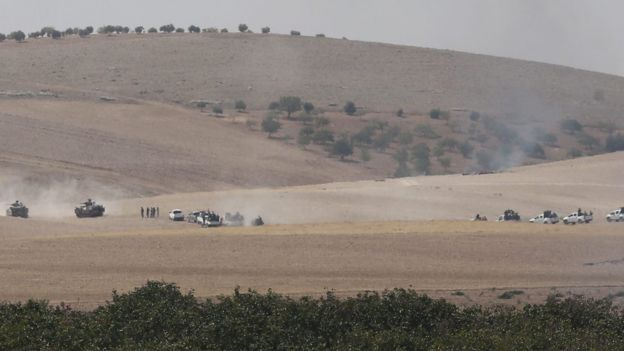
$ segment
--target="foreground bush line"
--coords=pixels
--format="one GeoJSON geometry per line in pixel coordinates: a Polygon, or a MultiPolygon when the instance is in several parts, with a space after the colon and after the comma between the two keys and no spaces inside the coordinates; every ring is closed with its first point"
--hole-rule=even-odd
{"type": "Polygon", "coordinates": [[[624,314],[607,299],[596,300],[578,296],[563,299],[553,295],[543,305],[528,305],[521,309],[499,306],[489,308],[479,307],[462,308],[442,300],[435,300],[411,290],[397,289],[381,293],[367,292],[352,298],[338,299],[331,292],[320,298],[292,299],[269,291],[265,294],[235,290],[233,295],[212,300],[198,301],[191,292],[185,294],[174,284],[150,281],[146,285],[126,294],[113,293],[112,301],[92,311],[86,312],[73,311],[68,305],[51,306],[45,301],[29,301],[23,304],[0,304],[0,349],[7,350],[201,350],[288,350],[292,349],[321,350],[329,349],[342,350],[576,350],[594,349],[598,350],[621,349],[624,344],[624,314]]]}

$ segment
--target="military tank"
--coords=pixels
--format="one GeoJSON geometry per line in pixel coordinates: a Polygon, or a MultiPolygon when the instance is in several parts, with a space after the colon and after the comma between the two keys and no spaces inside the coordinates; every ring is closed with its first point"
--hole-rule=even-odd
{"type": "Polygon", "coordinates": [[[104,205],[97,204],[89,198],[86,202],[82,203],[77,207],[75,209],[75,213],[78,218],[97,217],[103,216],[105,209],[104,205]]]}
{"type": "Polygon", "coordinates": [[[9,208],[6,212],[6,215],[10,217],[15,217],[28,218],[29,214],[29,210],[23,203],[18,200],[11,204],[9,208]]]}

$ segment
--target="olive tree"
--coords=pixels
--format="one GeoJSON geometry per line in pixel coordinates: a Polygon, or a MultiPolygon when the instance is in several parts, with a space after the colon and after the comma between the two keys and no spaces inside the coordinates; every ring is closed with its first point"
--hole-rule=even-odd
{"type": "Polygon", "coordinates": [[[282,96],[279,101],[280,109],[287,112],[287,118],[289,119],[291,118],[291,114],[294,112],[300,111],[302,107],[302,102],[301,98],[294,96],[282,96]]]}
{"type": "Polygon", "coordinates": [[[346,136],[343,136],[333,144],[331,149],[331,153],[332,155],[336,155],[340,157],[340,160],[344,160],[344,158],[353,154],[353,147],[351,143],[346,136]]]}
{"type": "Polygon", "coordinates": [[[263,119],[263,120],[261,124],[262,130],[267,133],[268,133],[268,137],[271,138],[272,134],[276,132],[281,128],[281,124],[274,115],[270,114],[263,119]]]}

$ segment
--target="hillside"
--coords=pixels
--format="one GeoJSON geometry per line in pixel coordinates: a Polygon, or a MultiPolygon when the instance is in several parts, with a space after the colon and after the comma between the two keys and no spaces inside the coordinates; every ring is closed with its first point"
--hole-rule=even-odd
{"type": "Polygon", "coordinates": [[[463,53],[344,40],[276,35],[203,33],[197,34],[94,35],[87,38],[29,39],[24,43],[4,42],[0,44],[0,159],[4,182],[28,190],[28,184],[73,179],[81,193],[101,194],[102,183],[105,192],[140,195],[264,186],[285,186],[391,177],[400,170],[396,160],[403,148],[410,164],[400,175],[433,174],[515,166],[603,152],[606,136],[621,127],[624,107],[624,78],[544,64],[463,53]],[[269,103],[289,94],[315,104],[310,120],[325,118],[329,125],[314,130],[329,129],[336,139],[345,133],[350,138],[362,131],[370,132],[370,141],[354,143],[355,151],[344,163],[326,156],[329,145],[312,144],[303,148],[297,145],[297,136],[306,123],[281,116],[282,128],[271,141],[259,129],[269,103]],[[430,166],[421,170],[413,159],[418,143],[425,143],[431,154],[430,166]],[[563,134],[559,127],[562,118],[577,118],[585,127],[582,133],[563,134]],[[350,99],[360,108],[355,117],[346,116],[340,109],[350,99]],[[427,114],[433,107],[448,111],[443,119],[431,120],[427,114]],[[217,119],[210,115],[211,104],[223,106],[226,114],[217,119]],[[249,105],[245,114],[232,109],[236,99],[242,99],[249,105]],[[433,136],[425,137],[414,131],[423,126],[433,131],[433,136]],[[472,151],[463,156],[458,149],[468,143],[472,151]],[[468,119],[472,110],[480,113],[481,120],[468,119]],[[205,110],[197,108],[197,100],[210,104],[205,110]],[[394,116],[399,107],[405,111],[404,119],[394,116]],[[387,145],[377,146],[377,140],[389,137],[387,145]],[[541,141],[549,133],[555,141],[541,141]],[[533,154],[536,142],[543,151],[533,154]]]}

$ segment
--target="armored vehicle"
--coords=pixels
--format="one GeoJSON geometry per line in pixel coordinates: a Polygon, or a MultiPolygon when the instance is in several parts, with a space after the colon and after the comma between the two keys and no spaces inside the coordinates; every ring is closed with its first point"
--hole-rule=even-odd
{"type": "Polygon", "coordinates": [[[105,209],[103,205],[97,204],[89,198],[86,202],[82,203],[77,207],[75,209],[75,213],[78,218],[95,217],[99,217],[104,215],[105,209]]]}
{"type": "Polygon", "coordinates": [[[29,214],[29,210],[23,203],[18,200],[11,204],[9,208],[6,212],[7,216],[11,217],[15,217],[28,218],[29,214]]]}

